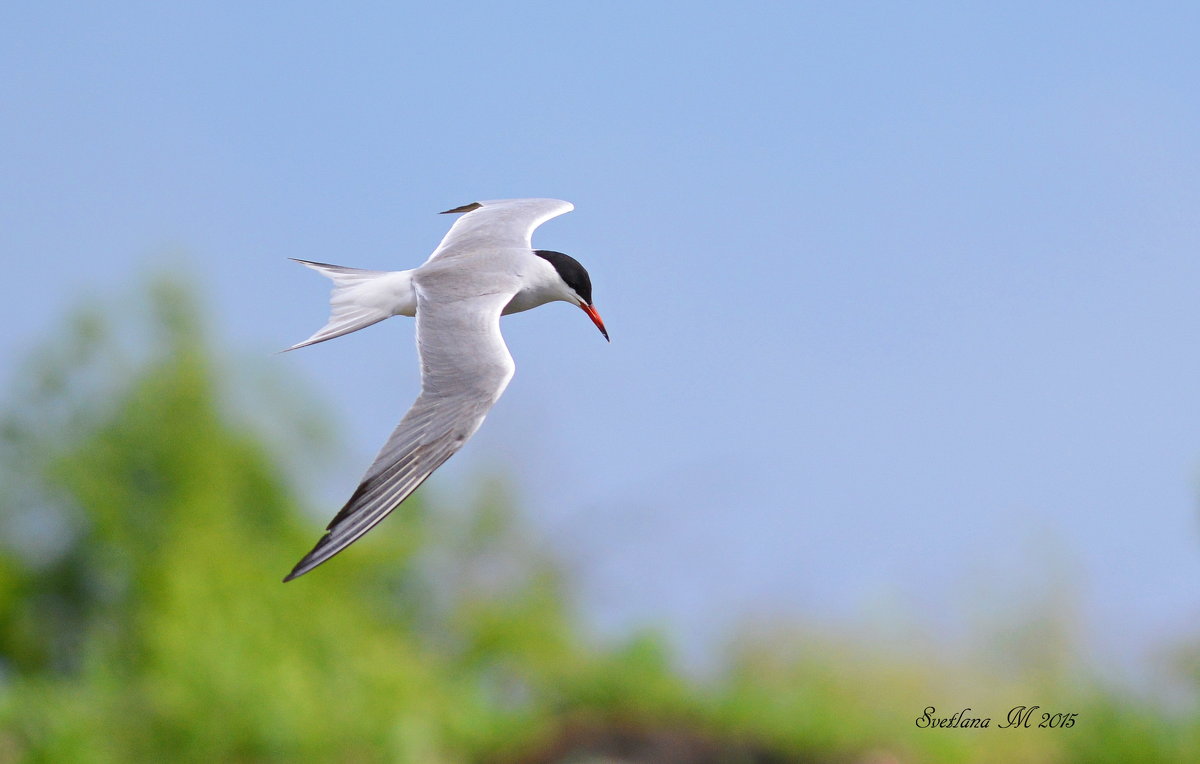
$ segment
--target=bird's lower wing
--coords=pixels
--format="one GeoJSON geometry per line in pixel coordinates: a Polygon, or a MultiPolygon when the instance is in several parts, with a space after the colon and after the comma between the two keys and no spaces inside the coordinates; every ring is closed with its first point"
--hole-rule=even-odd
{"type": "Polygon", "coordinates": [[[449,302],[423,299],[418,289],[417,335],[422,364],[422,392],[387,441],[350,499],[332,520],[324,536],[284,580],[288,581],[306,573],[346,548],[389,514],[474,434],[511,379],[514,366],[499,330],[500,313],[512,295],[495,293],[449,302]]]}

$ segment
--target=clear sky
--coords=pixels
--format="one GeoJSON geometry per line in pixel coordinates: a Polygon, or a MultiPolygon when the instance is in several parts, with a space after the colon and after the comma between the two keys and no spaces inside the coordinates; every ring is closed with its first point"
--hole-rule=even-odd
{"type": "Polygon", "coordinates": [[[1200,342],[1200,54],[1200,7],[1193,3],[698,4],[694,3],[103,3],[41,3],[0,7],[0,244],[4,265],[0,371],[50,331],[61,312],[84,294],[118,292],[181,253],[218,316],[221,341],[308,384],[343,424],[343,451],[318,490],[332,514],[418,389],[410,324],[402,318],[293,355],[269,354],[308,336],[324,320],[326,284],[286,256],[387,270],[416,266],[451,222],[433,212],[479,199],[552,195],[578,207],[537,231],[535,245],[572,253],[588,267],[614,343],[607,345],[579,310],[557,304],[504,320],[518,375],[474,442],[428,484],[445,497],[482,470],[512,468],[527,518],[574,567],[584,611],[604,631],[663,621],[689,640],[717,639],[738,618],[786,616],[852,625],[896,617],[947,635],[1063,587],[1078,599],[1082,627],[1099,655],[1136,660],[1167,641],[1200,631],[1200,342]]]}

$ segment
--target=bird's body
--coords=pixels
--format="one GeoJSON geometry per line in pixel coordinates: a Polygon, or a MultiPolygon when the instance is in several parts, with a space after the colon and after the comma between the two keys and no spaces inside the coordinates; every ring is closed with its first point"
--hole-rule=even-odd
{"type": "Polygon", "coordinates": [[[330,318],[326,326],[290,350],[338,337],[395,315],[415,316],[418,351],[421,362],[422,391],[365,474],[356,492],[328,526],[328,531],[309,554],[297,564],[285,581],[306,573],[349,545],[393,510],[476,431],[511,379],[515,366],[500,333],[499,317],[561,299],[583,308],[607,339],[607,332],[591,304],[591,282],[586,270],[573,259],[558,252],[531,249],[531,232],[544,221],[574,209],[570,203],[551,199],[518,199],[474,203],[447,212],[463,213],[424,265],[405,271],[371,271],[300,261],[334,280],[330,318]]]}

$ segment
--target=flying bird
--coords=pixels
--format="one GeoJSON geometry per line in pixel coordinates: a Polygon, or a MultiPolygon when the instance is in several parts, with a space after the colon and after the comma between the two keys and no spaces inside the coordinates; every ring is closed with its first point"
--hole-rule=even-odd
{"type": "Polygon", "coordinates": [[[544,222],[575,209],[568,201],[535,198],[475,202],[443,212],[461,215],[429,258],[415,270],[375,271],[297,260],[333,280],[331,315],[325,326],[288,351],[339,337],[396,315],[415,316],[417,348],[421,367],[421,392],[366,472],[352,496],[331,521],[324,535],[283,581],[289,581],[322,564],[365,534],[400,504],[475,433],[512,378],[515,367],[500,331],[499,317],[559,300],[580,306],[608,341],[608,333],[592,302],[592,286],[588,272],[577,260],[561,252],[532,249],[531,233],[544,222]]]}

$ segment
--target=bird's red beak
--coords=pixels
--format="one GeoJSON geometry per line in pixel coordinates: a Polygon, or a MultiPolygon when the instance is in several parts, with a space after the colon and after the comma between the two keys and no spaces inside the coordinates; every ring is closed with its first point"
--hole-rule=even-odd
{"type": "Polygon", "coordinates": [[[607,341],[611,342],[608,334],[605,328],[603,321],[597,311],[592,306],[585,303],[580,305],[582,309],[597,327],[600,331],[607,341]]]}

